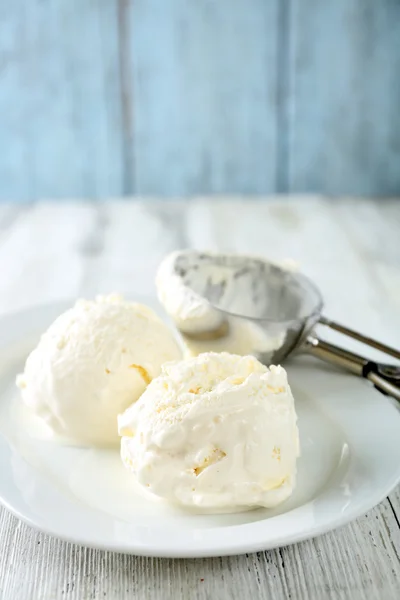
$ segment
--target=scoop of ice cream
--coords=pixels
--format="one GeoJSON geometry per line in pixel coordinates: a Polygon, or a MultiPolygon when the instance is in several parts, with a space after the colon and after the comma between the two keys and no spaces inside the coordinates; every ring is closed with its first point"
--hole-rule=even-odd
{"type": "Polygon", "coordinates": [[[252,356],[243,357],[226,353],[205,353],[193,358],[173,364],[164,365],[160,376],[153,380],[137,403],[130,407],[118,419],[122,459],[127,468],[133,472],[140,484],[155,495],[181,505],[219,511],[230,510],[237,507],[276,506],[291,495],[295,483],[296,461],[299,454],[299,443],[294,402],[285,371],[282,367],[265,367],[252,356]]]}
{"type": "MultiPolygon", "coordinates": [[[[185,333],[208,331],[216,329],[222,324],[224,317],[220,312],[215,310],[200,292],[198,271],[199,267],[204,261],[199,257],[206,256],[195,251],[187,250],[185,251],[176,251],[166,256],[160,264],[156,276],[156,286],[159,300],[164,307],[167,313],[171,316],[179,330],[185,333]]],[[[210,262],[206,276],[201,271],[200,276],[201,283],[205,277],[216,277],[220,280],[221,276],[218,270],[214,274],[213,266],[210,262]]]]}
{"type": "Polygon", "coordinates": [[[259,257],[230,254],[206,253],[193,250],[175,251],[163,259],[159,267],[156,278],[156,286],[159,299],[181,333],[189,356],[208,351],[225,351],[242,355],[254,355],[268,365],[271,361],[274,353],[284,345],[287,326],[281,324],[282,282],[284,278],[281,274],[294,269],[294,266],[287,263],[273,263],[259,257]]]}
{"type": "Polygon", "coordinates": [[[23,401],[33,409],[38,416],[42,417],[55,433],[88,445],[108,445],[118,443],[117,415],[138,399],[152,379],[159,376],[163,362],[181,359],[181,352],[173,334],[151,309],[139,304],[127,302],[118,296],[105,296],[92,301],[80,300],[56,320],[42,336],[38,345],[28,357],[23,374],[18,376],[17,383],[21,390],[23,401]]]}

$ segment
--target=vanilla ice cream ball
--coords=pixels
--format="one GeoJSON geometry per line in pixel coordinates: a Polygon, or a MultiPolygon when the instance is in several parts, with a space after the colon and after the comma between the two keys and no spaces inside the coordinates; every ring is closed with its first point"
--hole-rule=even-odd
{"type": "Polygon", "coordinates": [[[276,351],[282,348],[285,342],[288,327],[280,322],[279,315],[275,312],[281,296],[268,291],[270,281],[272,290],[276,287],[276,270],[292,271],[296,269],[295,264],[288,262],[276,263],[257,256],[196,251],[192,249],[173,252],[165,257],[159,266],[155,280],[158,297],[160,302],[182,335],[186,356],[194,356],[207,351],[219,352],[224,351],[241,355],[254,355],[266,364],[270,364],[276,351]]]}
{"type": "Polygon", "coordinates": [[[247,507],[274,507],[288,498],[294,489],[297,458],[299,454],[299,440],[294,402],[284,368],[277,366],[265,367],[253,357],[219,353],[205,353],[187,360],[163,366],[161,374],[148,387],[137,403],[130,407],[118,419],[122,461],[144,488],[156,495],[177,504],[220,512],[247,507]]]}
{"type": "Polygon", "coordinates": [[[88,445],[106,445],[118,444],[117,415],[137,400],[152,380],[160,374],[163,362],[181,359],[181,352],[173,334],[151,309],[142,305],[125,301],[119,296],[98,297],[95,301],[78,300],[74,306],[58,317],[41,338],[37,346],[28,357],[23,374],[18,376],[17,384],[21,390],[23,401],[41,417],[55,433],[88,445]]]}
{"type": "MultiPolygon", "coordinates": [[[[220,311],[215,310],[206,299],[201,296],[192,286],[198,280],[199,257],[207,255],[191,250],[173,252],[165,257],[158,267],[155,281],[158,297],[166,312],[170,315],[178,329],[184,333],[196,333],[218,329],[224,321],[224,317],[220,311]]],[[[211,264],[207,263],[208,269],[205,276],[200,277],[200,282],[205,278],[221,278],[219,271],[211,264]]]]}

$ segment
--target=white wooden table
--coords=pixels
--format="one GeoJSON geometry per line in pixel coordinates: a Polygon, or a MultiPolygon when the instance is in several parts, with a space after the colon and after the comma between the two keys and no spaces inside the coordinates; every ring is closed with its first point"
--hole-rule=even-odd
{"type": "MultiPolygon", "coordinates": [[[[46,301],[110,291],[151,293],[156,266],[164,254],[174,249],[189,246],[201,248],[260,253],[273,258],[293,257],[299,260],[305,273],[312,276],[325,294],[328,315],[396,346],[400,344],[400,201],[325,200],[321,198],[271,199],[264,202],[221,200],[124,202],[17,205],[0,205],[0,313],[46,301]]],[[[387,600],[400,598],[400,494],[398,489],[377,507],[350,525],[317,539],[277,550],[236,557],[195,560],[175,560],[140,558],[87,549],[62,542],[32,530],[0,508],[0,600],[67,600],[143,598],[147,600],[272,598],[276,600],[367,599],[387,600]]]]}

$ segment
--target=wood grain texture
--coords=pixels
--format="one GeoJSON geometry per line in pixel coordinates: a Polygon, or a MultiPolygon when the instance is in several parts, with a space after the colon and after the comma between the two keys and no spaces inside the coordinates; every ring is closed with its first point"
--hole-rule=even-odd
{"type": "Polygon", "coordinates": [[[172,196],[211,193],[257,194],[299,192],[385,196],[400,194],[400,78],[400,6],[397,0],[340,0],[326,3],[313,0],[147,0],[17,0],[0,5],[0,139],[4,150],[0,154],[0,201],[79,197],[98,198],[134,194],[172,196]]]}
{"type": "Polygon", "coordinates": [[[131,3],[131,48],[134,94],[134,154],[136,194],[183,195],[201,193],[268,193],[276,188],[276,162],[278,138],[277,123],[277,68],[278,2],[234,0],[174,0],[167,3],[162,0],[139,0],[131,3]]]}
{"type": "Polygon", "coordinates": [[[30,1],[18,0],[12,3],[2,2],[0,9],[0,136],[3,150],[0,155],[0,199],[27,200],[45,197],[59,198],[67,195],[97,197],[123,193],[121,119],[118,61],[118,36],[116,7],[115,2],[67,0],[30,1]]]}
{"type": "Polygon", "coordinates": [[[373,0],[339,0],[335,2],[322,3],[314,0],[292,0],[290,12],[290,78],[289,123],[290,136],[288,164],[290,191],[387,196],[398,194],[400,190],[400,122],[398,108],[400,103],[400,4],[395,0],[388,0],[378,3],[373,0]]]}
{"type": "MultiPolygon", "coordinates": [[[[145,202],[38,204],[27,206],[0,205],[0,312],[59,298],[125,289],[128,294],[152,292],[154,272],[163,254],[177,247],[194,247],[260,253],[273,258],[297,257],[303,268],[323,289],[330,315],[398,346],[400,281],[399,243],[400,202],[396,200],[377,203],[351,199],[337,200],[334,204],[322,198],[269,198],[267,203],[245,199],[218,201],[201,199],[191,202],[145,202]]],[[[172,600],[192,598],[215,600],[253,598],[283,600],[398,600],[400,592],[400,492],[398,488],[378,506],[351,524],[331,533],[306,542],[272,551],[235,557],[194,560],[175,560],[142,558],[83,548],[57,540],[31,529],[0,508],[0,600],[126,600],[136,598],[150,600],[172,600]]]]}
{"type": "Polygon", "coordinates": [[[4,509],[0,509],[0,539],[2,543],[0,558],[0,597],[4,600],[23,600],[32,598],[39,600],[79,600],[88,599],[129,600],[134,597],[150,600],[174,600],[178,598],[221,599],[229,598],[241,600],[245,597],[280,600],[291,598],[298,600],[397,600],[400,592],[400,561],[399,492],[395,491],[392,496],[357,521],[330,534],[300,544],[267,552],[226,558],[175,560],[144,558],[88,549],[60,541],[32,530],[7,513],[4,509]]]}

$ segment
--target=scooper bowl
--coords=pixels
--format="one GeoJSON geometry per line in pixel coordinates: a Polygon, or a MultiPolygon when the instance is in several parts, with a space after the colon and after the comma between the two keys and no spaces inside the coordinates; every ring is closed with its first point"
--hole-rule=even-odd
{"type": "Polygon", "coordinates": [[[325,325],[398,359],[400,352],[330,320],[322,316],[323,302],[322,295],[312,281],[300,273],[257,257],[238,255],[208,253],[186,250],[170,254],[161,264],[157,278],[157,286],[160,300],[181,333],[190,353],[195,354],[206,351],[227,351],[240,354],[252,354],[266,365],[282,363],[289,354],[296,352],[306,352],[371,380],[376,387],[400,400],[400,369],[394,365],[379,364],[318,338],[314,332],[316,324],[325,325]]]}

